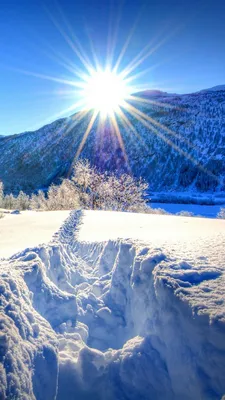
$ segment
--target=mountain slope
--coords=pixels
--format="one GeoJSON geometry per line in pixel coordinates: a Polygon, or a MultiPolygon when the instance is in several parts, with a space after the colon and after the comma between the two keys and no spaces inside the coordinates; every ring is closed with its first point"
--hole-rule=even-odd
{"type": "Polygon", "coordinates": [[[200,92],[213,91],[224,91],[225,89],[225,85],[218,85],[211,88],[205,89],[204,89],[200,92]]]}
{"type": "MultiPolygon", "coordinates": [[[[123,146],[117,136],[116,131],[109,123],[98,129],[98,120],[93,126],[79,157],[88,159],[101,170],[116,171],[130,171],[136,176],[141,176],[149,182],[151,191],[178,191],[195,190],[199,192],[219,192],[225,190],[225,90],[219,89],[184,95],[169,95],[163,92],[154,91],[154,97],[150,91],[137,94],[144,102],[134,101],[131,105],[138,108],[139,116],[143,117],[144,112],[147,116],[144,124],[126,112],[131,125],[124,127],[122,123],[118,122],[126,153],[124,157],[123,146]]],[[[30,192],[39,188],[47,187],[53,182],[59,182],[61,177],[68,176],[84,134],[88,126],[91,116],[87,115],[83,120],[79,121],[76,114],[72,117],[58,120],[34,132],[28,132],[17,135],[0,137],[0,178],[4,183],[6,190],[16,192],[21,189],[30,192]]]]}

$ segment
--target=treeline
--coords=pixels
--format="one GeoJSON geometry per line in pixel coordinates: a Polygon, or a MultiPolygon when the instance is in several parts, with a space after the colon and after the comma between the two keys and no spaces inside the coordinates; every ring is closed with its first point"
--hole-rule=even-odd
{"type": "Polygon", "coordinates": [[[148,212],[149,208],[147,206],[145,195],[148,185],[141,179],[137,180],[132,175],[124,174],[117,176],[114,174],[100,173],[95,167],[91,167],[89,161],[78,161],[74,167],[73,174],[71,179],[64,179],[60,185],[51,185],[47,193],[40,190],[37,194],[28,195],[21,191],[18,196],[8,195],[4,195],[4,190],[3,185],[0,181],[0,208],[8,209],[29,210],[62,210],[83,208],[88,209],[115,210],[119,211],[148,212]]]}

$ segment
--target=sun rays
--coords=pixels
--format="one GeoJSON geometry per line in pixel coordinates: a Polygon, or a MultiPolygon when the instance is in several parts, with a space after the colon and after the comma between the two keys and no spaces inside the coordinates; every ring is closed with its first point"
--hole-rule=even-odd
{"type": "Polygon", "coordinates": [[[116,109],[120,106],[122,106],[125,100],[129,96],[130,92],[129,87],[125,84],[124,80],[118,75],[112,71],[108,70],[101,70],[92,72],[88,78],[86,83],[84,84],[84,88],[81,94],[85,102],[85,108],[93,109],[99,112],[101,116],[109,116],[112,112],[116,112],[116,109]]]}
{"type": "MultiPolygon", "coordinates": [[[[117,17],[114,32],[112,28],[112,20],[109,21],[109,31],[105,65],[101,65],[91,36],[86,26],[86,29],[91,51],[87,53],[71,27],[59,6],[60,22],[47,11],[52,22],[67,44],[72,51],[73,56],[78,63],[73,61],[66,55],[48,45],[48,56],[70,73],[69,78],[22,70],[17,71],[37,78],[51,81],[65,86],[69,89],[57,91],[59,96],[71,99],[71,105],[54,116],[54,119],[70,114],[74,114],[72,120],[63,134],[64,136],[79,123],[86,118],[86,127],[77,149],[74,160],[78,159],[92,130],[98,120],[98,129],[104,131],[104,125],[110,125],[121,149],[128,166],[129,162],[126,152],[122,131],[132,136],[143,146],[147,146],[135,125],[129,118],[138,122],[153,135],[155,135],[201,170],[217,179],[210,171],[205,170],[200,164],[189,152],[195,146],[183,136],[182,140],[188,150],[179,147],[180,133],[175,132],[150,116],[146,109],[152,108],[164,110],[168,112],[179,109],[167,100],[162,102],[139,94],[144,85],[137,82],[139,78],[158,66],[156,65],[140,70],[141,65],[168,40],[172,33],[154,40],[149,41],[131,60],[127,61],[125,66],[120,66],[125,64],[126,54],[136,30],[140,14],[137,18],[116,58],[115,55],[116,43],[122,9],[117,17]]],[[[144,88],[148,89],[152,85],[146,84],[144,88]]]]}

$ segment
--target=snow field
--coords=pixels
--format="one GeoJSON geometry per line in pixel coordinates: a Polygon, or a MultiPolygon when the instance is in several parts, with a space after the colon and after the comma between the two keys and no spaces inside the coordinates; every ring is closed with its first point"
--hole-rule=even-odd
{"type": "Polygon", "coordinates": [[[17,215],[9,213],[4,213],[4,218],[0,219],[0,258],[7,258],[11,256],[15,253],[23,250],[28,247],[33,247],[38,245],[41,243],[48,243],[51,239],[54,233],[59,230],[60,227],[68,216],[70,211],[57,211],[45,212],[27,211],[23,211],[17,215]]]}
{"type": "Polygon", "coordinates": [[[72,399],[133,399],[220,399],[225,392],[225,311],[224,302],[225,222],[193,218],[106,212],[72,212],[51,243],[23,251],[0,263],[1,281],[1,296],[0,399],[72,399]]]}

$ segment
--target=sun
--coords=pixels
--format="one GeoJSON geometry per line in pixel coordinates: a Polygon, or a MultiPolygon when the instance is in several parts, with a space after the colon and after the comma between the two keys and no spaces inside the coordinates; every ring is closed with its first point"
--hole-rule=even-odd
{"type": "Polygon", "coordinates": [[[82,95],[85,104],[85,108],[92,109],[104,116],[110,115],[114,112],[120,107],[123,106],[124,102],[128,97],[130,93],[129,87],[119,74],[116,74],[115,72],[105,69],[107,70],[100,70],[91,72],[89,76],[86,78],[82,95]]]}

